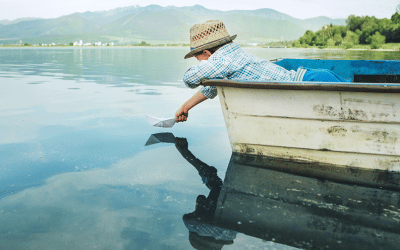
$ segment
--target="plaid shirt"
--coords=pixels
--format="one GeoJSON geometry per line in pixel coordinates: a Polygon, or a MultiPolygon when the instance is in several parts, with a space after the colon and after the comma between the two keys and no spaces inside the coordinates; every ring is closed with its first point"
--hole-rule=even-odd
{"type": "MultiPolygon", "coordinates": [[[[184,79],[185,85],[191,88],[195,88],[199,86],[202,79],[226,79],[240,81],[294,81],[296,76],[296,71],[293,70],[289,71],[280,66],[263,59],[258,58],[242,50],[239,44],[234,43],[230,43],[217,50],[215,53],[206,60],[201,61],[198,65],[193,66],[188,69],[184,75],[184,79]]],[[[215,86],[201,86],[201,92],[208,98],[214,98],[217,94],[217,90],[215,86]]]]}

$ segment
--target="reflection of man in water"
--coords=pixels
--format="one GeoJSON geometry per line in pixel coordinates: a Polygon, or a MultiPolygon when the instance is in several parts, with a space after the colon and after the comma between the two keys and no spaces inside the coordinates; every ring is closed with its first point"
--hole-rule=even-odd
{"type": "Polygon", "coordinates": [[[217,175],[217,171],[215,167],[209,166],[195,157],[188,149],[188,144],[186,138],[176,138],[176,142],[175,145],[178,150],[185,159],[196,168],[204,183],[210,190],[209,194],[206,198],[204,195],[199,195],[196,200],[195,212],[183,215],[183,220],[189,231],[189,240],[191,244],[195,249],[208,250],[221,249],[225,245],[233,244],[233,239],[235,239],[237,233],[234,231],[213,225],[213,220],[219,195],[222,185],[222,180],[217,175]]]}

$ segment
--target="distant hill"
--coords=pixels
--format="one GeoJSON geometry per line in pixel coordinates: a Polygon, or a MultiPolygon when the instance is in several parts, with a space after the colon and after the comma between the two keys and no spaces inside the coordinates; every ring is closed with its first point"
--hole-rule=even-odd
{"type": "Polygon", "coordinates": [[[321,16],[319,17],[318,17],[302,20],[298,20],[294,22],[298,22],[299,25],[308,30],[316,31],[320,30],[323,26],[328,24],[339,25],[346,25],[346,19],[332,19],[327,17],[321,16]],[[323,24],[322,26],[320,25],[323,24]]]}
{"type": "Polygon", "coordinates": [[[133,6],[104,11],[77,13],[52,19],[42,19],[30,18],[11,21],[5,20],[0,21],[0,43],[15,43],[15,40],[9,41],[3,39],[12,38],[17,38],[29,43],[68,43],[78,40],[93,43],[97,41],[108,42],[113,42],[117,44],[127,44],[145,42],[153,44],[172,43],[189,43],[189,29],[193,24],[212,19],[223,20],[231,34],[238,34],[237,41],[242,43],[257,42],[257,43],[280,40],[295,40],[302,36],[306,30],[319,30],[323,26],[328,24],[345,25],[345,19],[331,19],[327,17],[318,17],[304,20],[298,19],[271,9],[223,11],[207,9],[199,5],[187,7],[176,7],[172,6],[164,7],[156,5],[150,5],[145,7],[133,6]]]}
{"type": "Polygon", "coordinates": [[[23,21],[28,21],[42,19],[40,18],[28,17],[30,18],[21,18],[11,21],[6,19],[2,20],[0,20],[0,25],[8,25],[17,23],[23,21]]]}

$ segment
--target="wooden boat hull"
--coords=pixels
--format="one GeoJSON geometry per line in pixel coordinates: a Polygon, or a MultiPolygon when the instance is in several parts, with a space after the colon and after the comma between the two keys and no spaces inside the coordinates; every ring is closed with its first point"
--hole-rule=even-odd
{"type": "Polygon", "coordinates": [[[378,88],[366,86],[333,86],[323,86],[312,84],[298,85],[295,89],[291,87],[296,85],[281,83],[277,84],[271,83],[249,88],[240,83],[227,84],[227,82],[214,80],[206,84],[217,86],[222,109],[232,149],[234,152],[285,158],[347,166],[394,171],[400,171],[400,90],[395,87],[382,86],[378,88]]]}

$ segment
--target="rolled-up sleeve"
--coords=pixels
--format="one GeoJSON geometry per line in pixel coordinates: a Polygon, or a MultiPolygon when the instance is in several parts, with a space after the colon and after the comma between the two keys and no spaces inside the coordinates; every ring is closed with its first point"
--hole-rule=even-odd
{"type": "Polygon", "coordinates": [[[183,80],[186,86],[193,89],[199,86],[201,81],[203,77],[199,74],[197,67],[198,66],[192,66],[186,71],[184,75],[183,80]]]}
{"type": "MultiPolygon", "coordinates": [[[[198,87],[203,79],[221,79],[225,78],[228,74],[229,70],[228,69],[228,64],[225,62],[217,60],[213,60],[211,59],[202,61],[197,65],[190,67],[186,72],[183,79],[186,86],[190,88],[194,88],[198,87]]],[[[201,87],[201,92],[208,98],[213,99],[217,94],[217,88],[214,86],[201,87]]]]}
{"type": "Polygon", "coordinates": [[[204,94],[207,98],[212,99],[216,96],[217,96],[217,88],[214,86],[202,86],[200,92],[204,94]]]}

